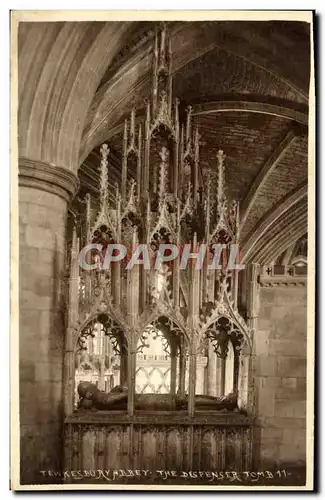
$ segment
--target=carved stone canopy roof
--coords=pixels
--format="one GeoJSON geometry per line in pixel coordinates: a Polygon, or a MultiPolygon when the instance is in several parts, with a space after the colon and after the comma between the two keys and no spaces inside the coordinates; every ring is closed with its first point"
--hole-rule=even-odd
{"type": "MultiPolygon", "coordinates": [[[[218,22],[209,23],[174,23],[170,25],[173,54],[173,95],[180,98],[180,120],[188,104],[193,104],[193,122],[200,127],[200,165],[203,169],[213,162],[219,149],[223,149],[227,157],[226,174],[229,198],[240,200],[242,225],[239,240],[248,254],[248,259],[258,258],[259,250],[254,251],[257,240],[263,248],[269,239],[260,228],[263,221],[277,219],[279,224],[269,234],[279,242],[274,247],[283,251],[306,231],[307,211],[306,199],[307,173],[309,54],[309,28],[303,23],[254,23],[218,22]],[[287,234],[288,224],[293,226],[288,240],[287,234]]],[[[135,120],[142,122],[145,113],[144,98],[150,87],[148,76],[149,64],[143,65],[150,58],[155,30],[147,23],[139,24],[130,37],[128,47],[139,47],[129,52],[124,45],[120,55],[104,76],[93,101],[98,113],[110,114],[107,98],[110,94],[110,87],[118,76],[126,97],[123,106],[117,105],[112,115],[112,119],[100,136],[110,147],[110,175],[108,181],[112,186],[121,178],[121,149],[124,117],[128,115],[131,105],[140,109],[135,120]],[[136,81],[131,86],[126,77],[131,66],[143,75],[143,83],[136,81]]],[[[88,190],[96,197],[98,186],[99,145],[83,159],[80,171],[82,185],[81,196],[88,190]]]]}
{"type": "MultiPolygon", "coordinates": [[[[189,104],[193,104],[193,119],[200,125],[202,162],[209,163],[215,150],[222,149],[227,157],[227,180],[229,196],[240,200],[243,222],[241,240],[250,260],[260,260],[262,249],[272,241],[275,249],[266,258],[272,261],[296,240],[306,234],[307,222],[306,189],[307,177],[307,136],[310,69],[310,27],[309,23],[284,21],[258,22],[221,21],[217,22],[167,22],[171,37],[173,56],[173,94],[179,97],[182,110],[189,104]],[[266,235],[263,227],[269,227],[266,235]]],[[[81,194],[90,189],[94,195],[98,194],[99,146],[106,141],[110,149],[110,180],[112,186],[121,173],[121,161],[117,145],[123,132],[123,121],[133,106],[142,109],[151,84],[151,63],[156,24],[149,22],[91,22],[75,23],[62,22],[58,23],[21,23],[19,29],[19,69],[21,89],[29,89],[20,100],[18,120],[20,156],[79,171],[81,183],[81,194]],[[62,63],[61,53],[66,56],[62,63]]]]}

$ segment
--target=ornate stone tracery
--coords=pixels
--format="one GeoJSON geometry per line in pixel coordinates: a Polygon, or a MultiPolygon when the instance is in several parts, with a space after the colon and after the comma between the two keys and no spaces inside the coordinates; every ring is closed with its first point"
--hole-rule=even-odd
{"type": "MultiPolygon", "coordinates": [[[[179,101],[172,98],[171,49],[165,26],[162,30],[156,37],[153,55],[153,74],[151,98],[147,104],[145,121],[136,127],[136,110],[132,109],[130,119],[125,121],[122,145],[122,169],[121,182],[112,198],[108,193],[108,168],[109,148],[106,143],[101,146],[99,206],[95,216],[90,197],[86,197],[86,238],[79,238],[75,229],[71,252],[68,332],[74,332],[74,341],[82,350],[85,346],[85,338],[93,333],[91,329],[104,313],[106,331],[120,355],[121,347],[116,338],[123,338],[127,360],[128,411],[131,416],[134,410],[136,356],[146,344],[147,328],[154,328],[158,335],[162,335],[171,360],[171,392],[184,393],[185,364],[188,371],[188,414],[193,416],[195,408],[196,372],[198,352],[206,340],[211,341],[218,357],[226,359],[230,339],[236,357],[244,345],[250,350],[252,333],[237,310],[238,270],[229,270],[226,264],[219,269],[212,269],[207,255],[201,269],[197,270],[192,261],[183,269],[180,264],[185,245],[190,244],[190,252],[197,252],[199,247],[205,245],[213,259],[214,245],[225,245],[224,255],[229,256],[230,245],[238,244],[239,210],[237,201],[228,202],[226,191],[226,156],[220,149],[215,162],[203,170],[200,166],[199,144],[199,130],[192,124],[192,108],[187,107],[185,124],[180,122],[179,101]],[[126,266],[137,249],[140,243],[150,248],[150,261],[156,257],[160,244],[175,244],[179,250],[177,258],[156,268],[146,269],[144,265],[126,266]],[[111,244],[123,244],[128,251],[122,260],[111,263],[109,269],[102,269],[107,247],[111,244]],[[91,270],[84,270],[79,266],[78,257],[80,250],[89,243],[101,245],[101,250],[88,252],[87,257],[91,270]],[[128,180],[130,159],[136,160],[136,179],[128,180]],[[179,359],[179,369],[175,365],[177,355],[179,359]]],[[[234,383],[234,391],[238,389],[238,382],[234,383]]]]}

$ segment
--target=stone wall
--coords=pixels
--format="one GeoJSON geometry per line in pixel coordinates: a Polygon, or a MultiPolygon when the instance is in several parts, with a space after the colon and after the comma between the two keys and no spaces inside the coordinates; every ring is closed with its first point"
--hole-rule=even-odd
{"type": "Polygon", "coordinates": [[[307,328],[307,288],[303,286],[260,287],[260,307],[255,340],[256,349],[255,368],[255,376],[257,420],[256,444],[261,468],[291,466],[300,468],[304,466],[306,458],[306,354],[307,328]]]}

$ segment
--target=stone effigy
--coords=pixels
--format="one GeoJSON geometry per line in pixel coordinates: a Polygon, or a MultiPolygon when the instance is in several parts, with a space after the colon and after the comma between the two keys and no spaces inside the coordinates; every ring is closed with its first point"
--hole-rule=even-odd
{"type": "MultiPolygon", "coordinates": [[[[109,392],[104,392],[98,389],[96,385],[89,382],[81,382],[78,387],[78,393],[80,397],[78,408],[85,410],[127,410],[128,390],[126,386],[116,386],[109,392]]],[[[178,395],[164,394],[135,394],[134,403],[135,410],[186,410],[188,405],[188,398],[186,394],[184,397],[178,395]]],[[[237,409],[237,398],[235,394],[231,393],[220,397],[201,395],[195,395],[195,406],[197,410],[203,409],[212,410],[227,410],[231,411],[237,409]]]]}

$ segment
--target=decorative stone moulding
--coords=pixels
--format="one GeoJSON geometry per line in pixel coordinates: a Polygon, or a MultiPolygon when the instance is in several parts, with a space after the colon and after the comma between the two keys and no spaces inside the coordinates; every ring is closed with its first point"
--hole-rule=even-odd
{"type": "Polygon", "coordinates": [[[291,286],[306,286],[307,284],[307,277],[292,277],[282,276],[284,277],[279,276],[275,277],[275,276],[271,277],[265,276],[260,276],[259,281],[260,286],[264,287],[291,286]]]}
{"type": "Polygon", "coordinates": [[[289,265],[291,266],[279,265],[271,265],[269,266],[265,266],[262,268],[262,272],[259,277],[259,282],[260,286],[266,287],[273,286],[306,286],[307,282],[307,265],[303,266],[304,267],[289,265]]]}
{"type": "Polygon", "coordinates": [[[45,162],[23,158],[19,158],[19,186],[34,188],[54,194],[62,198],[68,202],[74,196],[78,189],[79,185],[79,181],[76,175],[70,170],[63,167],[53,166],[45,162]]]}

